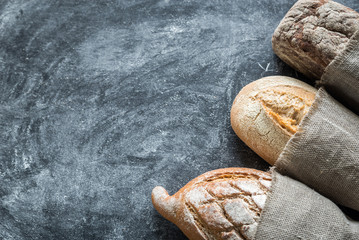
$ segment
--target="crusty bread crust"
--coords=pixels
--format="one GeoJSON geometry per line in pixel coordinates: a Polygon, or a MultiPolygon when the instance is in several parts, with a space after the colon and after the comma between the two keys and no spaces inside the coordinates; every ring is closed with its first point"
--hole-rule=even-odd
{"type": "Polygon", "coordinates": [[[168,220],[176,224],[190,240],[207,239],[252,239],[256,229],[256,225],[268,191],[270,187],[271,177],[269,173],[253,169],[243,168],[226,168],[215,170],[205,173],[194,179],[187,184],[172,196],[169,196],[166,190],[162,187],[157,187],[152,190],[152,202],[157,211],[168,220]]]}
{"type": "Polygon", "coordinates": [[[355,11],[338,3],[328,0],[299,0],[287,13],[275,31],[272,38],[272,44],[274,52],[286,63],[298,71],[313,79],[320,79],[326,67],[333,59],[345,49],[351,37],[359,28],[359,14],[355,11]]]}
{"type": "Polygon", "coordinates": [[[298,126],[314,100],[316,92],[316,89],[309,85],[293,78],[281,76],[272,76],[263,78],[253,82],[244,87],[238,94],[233,103],[231,111],[231,125],[238,137],[260,156],[270,164],[274,165],[280,154],[292,135],[297,131],[298,126]]]}

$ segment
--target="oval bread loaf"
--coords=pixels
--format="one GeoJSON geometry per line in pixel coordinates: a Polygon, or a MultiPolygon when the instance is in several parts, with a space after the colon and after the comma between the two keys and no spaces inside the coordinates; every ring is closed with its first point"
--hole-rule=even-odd
{"type": "Polygon", "coordinates": [[[207,172],[192,180],[172,196],[169,196],[166,190],[162,187],[157,187],[152,190],[152,202],[157,211],[168,220],[176,224],[190,240],[235,240],[246,239],[253,240],[257,227],[258,220],[266,200],[267,194],[271,184],[271,176],[269,173],[247,168],[227,168],[207,172]]]}
{"type": "Polygon", "coordinates": [[[292,135],[296,132],[302,119],[309,109],[314,100],[317,89],[305,83],[290,77],[276,76],[263,78],[253,82],[244,87],[238,94],[233,103],[231,111],[231,125],[238,137],[260,156],[270,164],[273,165],[277,159],[292,135]]]}
{"type": "Polygon", "coordinates": [[[278,26],[273,35],[272,44],[274,52],[286,63],[298,71],[313,79],[320,79],[325,69],[333,59],[343,51],[348,44],[350,39],[355,32],[359,30],[359,13],[349,8],[330,0],[299,0],[288,12],[278,26]]]}

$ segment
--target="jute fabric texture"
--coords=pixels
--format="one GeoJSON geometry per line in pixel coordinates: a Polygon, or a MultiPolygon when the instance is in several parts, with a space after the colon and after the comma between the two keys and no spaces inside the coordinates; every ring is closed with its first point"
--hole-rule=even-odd
{"type": "Polygon", "coordinates": [[[332,61],[326,69],[319,83],[321,86],[325,86],[326,89],[330,94],[357,114],[359,114],[359,31],[357,31],[352,37],[345,50],[332,61]]]}
{"type": "Polygon", "coordinates": [[[320,240],[342,239],[349,240],[359,239],[359,223],[354,222],[349,220],[336,205],[328,199],[319,194],[307,186],[297,181],[282,175],[274,170],[271,190],[262,213],[257,230],[255,240],[261,240],[280,239],[293,240],[291,239],[320,240]]]}
{"type": "Polygon", "coordinates": [[[311,108],[300,124],[299,130],[290,140],[287,144],[276,163],[277,170],[285,175],[289,176],[302,182],[337,203],[354,209],[359,211],[359,117],[347,109],[333,98],[322,88],[317,91],[316,98],[311,108]]]}

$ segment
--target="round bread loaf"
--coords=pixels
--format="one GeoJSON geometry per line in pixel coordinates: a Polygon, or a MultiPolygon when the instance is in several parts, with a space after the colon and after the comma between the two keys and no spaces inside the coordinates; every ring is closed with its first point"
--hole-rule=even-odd
{"type": "Polygon", "coordinates": [[[249,84],[242,89],[234,100],[231,111],[231,125],[238,137],[260,156],[270,164],[273,165],[277,159],[292,135],[296,132],[301,121],[309,109],[314,100],[317,89],[303,82],[290,77],[278,76],[273,76],[260,79],[249,84]]]}
{"type": "Polygon", "coordinates": [[[253,169],[241,168],[226,168],[211,171],[203,174],[188,183],[175,194],[170,197],[164,188],[159,186],[153,189],[152,194],[152,202],[157,211],[168,220],[176,224],[190,240],[238,240],[242,239],[253,240],[256,231],[259,218],[267,197],[267,193],[271,184],[271,176],[269,173],[253,169]]]}

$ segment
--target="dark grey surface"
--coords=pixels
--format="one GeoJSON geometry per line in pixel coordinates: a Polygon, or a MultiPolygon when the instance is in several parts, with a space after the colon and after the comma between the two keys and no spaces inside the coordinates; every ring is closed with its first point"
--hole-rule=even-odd
{"type": "MultiPolygon", "coordinates": [[[[161,217],[152,207],[150,195],[153,186],[162,185],[172,194],[197,175],[213,169],[228,167],[248,167],[266,170],[268,166],[236,137],[230,127],[229,114],[231,104],[238,91],[245,85],[261,77],[280,74],[302,78],[275,57],[271,49],[271,35],[280,20],[295,1],[289,0],[176,1],[172,0],[148,1],[74,1],[25,1],[0,1],[0,230],[0,239],[185,239],[182,233],[172,224],[161,217]]],[[[355,0],[344,2],[358,11],[359,3],[355,0]]]]}

